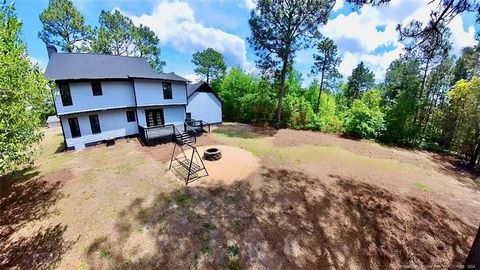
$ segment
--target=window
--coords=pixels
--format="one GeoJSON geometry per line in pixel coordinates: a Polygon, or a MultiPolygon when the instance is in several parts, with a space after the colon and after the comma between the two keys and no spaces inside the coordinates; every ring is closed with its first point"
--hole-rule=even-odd
{"type": "Polygon", "coordinates": [[[135,115],[134,111],[128,111],[126,112],[127,118],[127,122],[134,122],[135,120],[135,115]]]}
{"type": "Polygon", "coordinates": [[[98,96],[103,95],[102,90],[101,83],[99,82],[92,82],[91,84],[93,96],[98,96]]]}
{"type": "Polygon", "coordinates": [[[186,119],[192,119],[191,116],[191,112],[187,112],[186,115],[186,119]]]}
{"type": "Polygon", "coordinates": [[[147,127],[155,126],[164,125],[163,110],[161,109],[156,109],[154,110],[145,110],[146,119],[147,125],[147,127]]]}
{"type": "Polygon", "coordinates": [[[64,84],[59,84],[59,88],[62,102],[63,107],[64,106],[68,106],[73,104],[72,101],[69,85],[68,83],[62,83],[64,84]]]}
{"type": "Polygon", "coordinates": [[[162,83],[163,89],[163,93],[164,99],[172,99],[172,90],[171,83],[162,83]]]}
{"type": "Polygon", "coordinates": [[[98,115],[90,115],[89,117],[90,123],[92,134],[96,134],[101,133],[100,123],[99,122],[98,115]]]}
{"type": "Polygon", "coordinates": [[[80,137],[81,136],[80,127],[79,129],[78,119],[76,118],[68,118],[68,121],[72,138],[80,137]]]}

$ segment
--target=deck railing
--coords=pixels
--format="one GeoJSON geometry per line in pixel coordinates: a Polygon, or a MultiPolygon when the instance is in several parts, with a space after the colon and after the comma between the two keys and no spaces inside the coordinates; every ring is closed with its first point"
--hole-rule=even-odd
{"type": "Polygon", "coordinates": [[[167,125],[163,125],[148,127],[146,127],[139,125],[138,128],[140,138],[145,145],[153,145],[160,142],[165,141],[165,142],[170,141],[172,141],[175,135],[176,129],[174,125],[173,124],[169,124],[167,125]]]}
{"type": "Polygon", "coordinates": [[[185,129],[187,129],[187,125],[189,126],[198,132],[199,131],[206,131],[210,132],[210,124],[202,120],[188,119],[186,120],[185,121],[185,129]]]}

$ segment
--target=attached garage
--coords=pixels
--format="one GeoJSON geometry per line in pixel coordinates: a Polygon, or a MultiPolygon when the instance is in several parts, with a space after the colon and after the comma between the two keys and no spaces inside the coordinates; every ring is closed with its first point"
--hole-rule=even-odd
{"type": "Polygon", "coordinates": [[[198,82],[200,83],[191,84],[187,85],[187,92],[188,102],[186,112],[186,118],[201,120],[211,124],[215,124],[222,123],[222,101],[212,88],[205,82],[198,82]]]}

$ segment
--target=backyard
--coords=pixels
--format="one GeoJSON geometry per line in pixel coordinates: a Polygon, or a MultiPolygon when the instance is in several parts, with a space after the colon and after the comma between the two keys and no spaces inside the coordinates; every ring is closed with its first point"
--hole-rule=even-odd
{"type": "Polygon", "coordinates": [[[329,134],[284,129],[277,131],[270,128],[228,123],[198,138],[198,146],[216,145],[223,150],[223,158],[217,163],[206,163],[210,176],[197,179],[187,186],[167,169],[173,143],[144,148],[136,139],[119,140],[114,147],[97,146],[76,152],[61,152],[63,138],[59,129],[47,130],[36,162],[32,167],[7,177],[0,188],[0,268],[27,269],[52,268],[67,269],[286,269],[396,269],[409,266],[417,268],[454,266],[463,264],[480,222],[480,180],[478,173],[465,169],[453,158],[438,154],[383,146],[373,142],[352,140],[329,134]]]}

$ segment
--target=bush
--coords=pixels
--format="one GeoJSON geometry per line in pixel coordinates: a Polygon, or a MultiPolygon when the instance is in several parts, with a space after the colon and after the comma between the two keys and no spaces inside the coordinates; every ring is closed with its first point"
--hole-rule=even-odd
{"type": "Polygon", "coordinates": [[[282,118],[282,123],[289,128],[296,129],[304,129],[311,128],[314,121],[315,114],[314,113],[311,104],[302,96],[294,94],[290,94],[285,97],[284,102],[282,118]]]}
{"type": "Polygon", "coordinates": [[[347,114],[345,121],[345,130],[346,134],[356,137],[362,138],[375,139],[380,136],[384,129],[384,115],[380,108],[380,104],[381,98],[379,90],[371,90],[364,94],[361,99],[354,100],[353,104],[347,114]]]}

